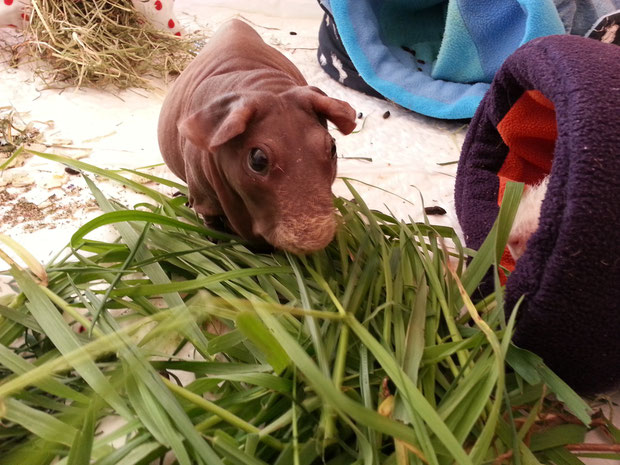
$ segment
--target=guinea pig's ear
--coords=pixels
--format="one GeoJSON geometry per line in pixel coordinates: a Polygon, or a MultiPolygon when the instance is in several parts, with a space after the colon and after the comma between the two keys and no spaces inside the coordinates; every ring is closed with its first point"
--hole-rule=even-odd
{"type": "Polygon", "coordinates": [[[356,128],[356,111],[346,102],[329,97],[322,91],[318,88],[313,86],[308,86],[308,90],[307,95],[315,112],[324,116],[329,120],[332,121],[343,134],[349,134],[356,128]]]}
{"type": "Polygon", "coordinates": [[[225,95],[207,106],[195,112],[178,124],[179,133],[193,144],[198,147],[213,151],[219,147],[245,131],[255,112],[255,108],[250,101],[246,101],[237,95],[225,95]]]}

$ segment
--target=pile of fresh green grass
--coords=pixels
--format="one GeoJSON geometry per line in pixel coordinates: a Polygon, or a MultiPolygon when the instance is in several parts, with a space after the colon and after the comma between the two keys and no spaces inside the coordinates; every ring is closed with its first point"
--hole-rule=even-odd
{"type": "MultiPolygon", "coordinates": [[[[521,190],[515,185],[507,188],[498,222],[478,253],[463,249],[452,229],[424,224],[407,224],[367,208],[350,184],[353,200],[335,199],[343,221],[335,241],[324,251],[303,258],[281,253],[257,254],[231,237],[207,230],[182,197],[171,198],[117,173],[54,155],[36,154],[81,170],[104,213],[77,230],[65,251],[44,269],[6,237],[3,241],[24,258],[30,268],[11,267],[17,293],[0,304],[0,464],[79,464],[116,465],[162,463],[195,464],[349,465],[354,464],[579,464],[571,444],[583,442],[591,412],[585,402],[544,366],[539,358],[510,344],[516,314],[505,321],[501,288],[475,305],[470,298],[489,268],[497,277],[497,259],[504,246],[521,190]],[[96,186],[96,177],[111,178],[151,198],[131,210],[105,197],[96,186]],[[112,223],[120,234],[117,242],[107,243],[87,239],[88,232],[112,223]],[[475,257],[465,269],[467,254],[475,257]],[[190,361],[178,351],[192,354],[190,361]],[[101,423],[109,425],[99,434],[101,423]]],[[[184,186],[143,174],[144,178],[185,191],[184,186]]],[[[609,424],[606,429],[620,442],[618,432],[609,424]]]]}

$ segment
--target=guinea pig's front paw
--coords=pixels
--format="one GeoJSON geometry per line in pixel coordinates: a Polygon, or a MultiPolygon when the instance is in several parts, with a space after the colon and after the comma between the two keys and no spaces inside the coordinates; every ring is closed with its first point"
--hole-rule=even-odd
{"type": "MultiPolygon", "coordinates": [[[[177,191],[172,194],[173,199],[174,198],[181,197],[183,196],[186,196],[186,194],[180,191],[177,191]]],[[[192,204],[189,198],[188,199],[184,205],[187,207],[191,208],[192,206],[192,204]]]]}
{"type": "MultiPolygon", "coordinates": [[[[216,232],[225,233],[230,235],[239,236],[232,228],[227,218],[223,215],[209,216],[203,215],[203,220],[206,227],[211,230],[216,232]]],[[[241,238],[238,239],[244,243],[247,248],[254,253],[271,253],[276,250],[272,245],[264,241],[255,240],[250,242],[247,242],[241,238]]],[[[222,240],[207,234],[207,238],[214,243],[218,243],[222,240]]]]}
{"type": "Polygon", "coordinates": [[[206,227],[219,232],[223,232],[229,234],[235,234],[225,216],[219,215],[214,216],[203,216],[203,220],[206,227]]]}

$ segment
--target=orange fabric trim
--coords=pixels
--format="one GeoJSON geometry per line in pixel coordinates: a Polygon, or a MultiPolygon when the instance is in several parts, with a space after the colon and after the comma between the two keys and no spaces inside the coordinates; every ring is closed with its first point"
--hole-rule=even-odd
{"type": "MultiPolygon", "coordinates": [[[[498,132],[509,149],[508,155],[498,173],[499,181],[498,205],[501,205],[507,181],[523,182],[527,185],[536,184],[550,173],[557,134],[557,124],[554,104],[538,90],[528,90],[520,97],[505,115],[497,126],[498,132]]],[[[507,248],[506,248],[501,260],[501,265],[512,271],[516,265],[507,248]]],[[[502,271],[500,275],[503,284],[506,279],[502,271]]]]}
{"type": "MultiPolygon", "coordinates": [[[[504,142],[509,148],[509,152],[498,174],[500,178],[500,186],[505,186],[506,181],[510,180],[531,184],[535,184],[550,173],[557,132],[557,125],[554,104],[539,91],[531,90],[525,92],[511,108],[497,126],[498,131],[504,142]]],[[[503,196],[503,188],[498,199],[499,205],[503,196]]]]}

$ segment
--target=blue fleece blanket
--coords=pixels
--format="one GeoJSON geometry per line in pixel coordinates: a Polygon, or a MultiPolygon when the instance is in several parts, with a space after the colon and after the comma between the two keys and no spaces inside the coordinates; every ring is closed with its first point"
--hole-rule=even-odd
{"type": "MultiPolygon", "coordinates": [[[[362,91],[370,90],[404,107],[429,116],[446,119],[459,119],[472,117],[496,72],[507,57],[523,44],[537,37],[564,33],[572,29],[576,20],[584,17],[583,5],[578,12],[574,0],[321,0],[321,4],[328,13],[320,35],[319,62],[328,73],[345,84],[353,81],[352,72],[357,72],[363,81],[359,86],[362,91]],[[344,46],[343,53],[334,52],[340,45],[344,46]],[[335,28],[331,34],[325,31],[330,26],[335,28]]],[[[620,0],[591,0],[587,14],[594,15],[620,7],[620,0]]]]}

